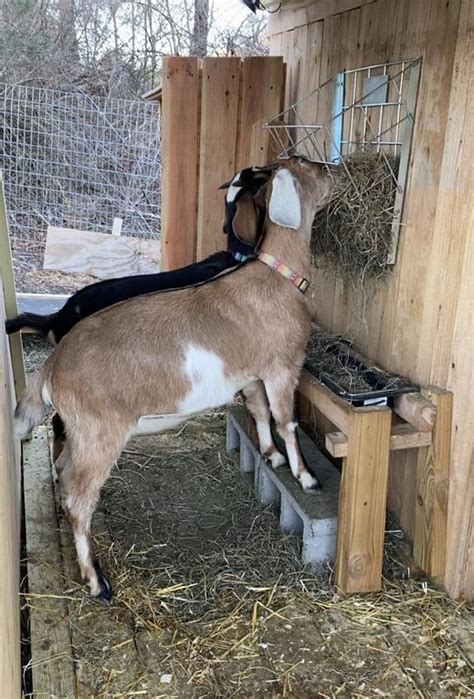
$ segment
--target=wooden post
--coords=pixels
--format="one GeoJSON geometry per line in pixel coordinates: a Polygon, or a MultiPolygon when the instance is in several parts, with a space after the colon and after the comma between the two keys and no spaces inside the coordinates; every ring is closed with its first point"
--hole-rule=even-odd
{"type": "Polygon", "coordinates": [[[363,408],[355,409],[349,417],[347,456],[344,458],[339,499],[337,546],[335,584],[345,593],[375,591],[380,589],[381,582],[390,442],[391,410],[385,407],[373,409],[363,408]]]}
{"type": "MultiPolygon", "coordinates": [[[[3,178],[0,171],[0,275],[3,288],[5,308],[5,314],[7,319],[15,317],[18,313],[10,243],[7,217],[4,193],[3,178]]],[[[9,341],[16,396],[17,400],[20,397],[24,390],[26,384],[22,345],[21,337],[20,333],[15,333],[9,336],[9,341]]]]}
{"type": "Polygon", "coordinates": [[[198,59],[194,57],[164,57],[163,61],[162,116],[162,218],[161,241],[161,266],[163,270],[172,269],[192,263],[195,259],[197,222],[197,194],[199,107],[199,68],[198,59]]]}
{"type": "Polygon", "coordinates": [[[428,397],[437,410],[433,431],[431,446],[419,450],[418,454],[416,478],[416,496],[415,527],[413,553],[415,561],[424,572],[433,577],[443,576],[445,571],[447,526],[447,508],[449,488],[449,473],[451,446],[452,393],[435,387],[428,389],[428,397]]]}
{"type": "Polygon", "coordinates": [[[218,190],[220,185],[231,177],[236,168],[235,164],[238,129],[240,76],[241,64],[240,58],[204,58],[202,69],[201,119],[200,142],[198,215],[197,226],[197,260],[201,259],[224,248],[226,243],[222,228],[224,205],[224,192],[218,190]]]}
{"type": "Polygon", "coordinates": [[[20,518],[21,504],[20,481],[20,443],[12,438],[12,417],[15,398],[8,343],[4,328],[4,300],[2,286],[0,282],[0,559],[1,563],[0,580],[0,695],[7,697],[21,697],[20,617],[19,591],[20,575],[20,518]]]}

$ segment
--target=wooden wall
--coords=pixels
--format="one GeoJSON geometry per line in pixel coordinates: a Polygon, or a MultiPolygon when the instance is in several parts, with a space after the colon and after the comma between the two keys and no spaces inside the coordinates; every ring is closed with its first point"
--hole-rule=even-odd
{"type": "MultiPolygon", "coordinates": [[[[314,299],[318,320],[324,327],[351,337],[369,355],[389,369],[397,371],[422,384],[436,384],[454,391],[454,417],[449,505],[447,586],[451,594],[474,597],[473,439],[474,411],[473,394],[474,372],[472,255],[473,251],[474,151],[472,116],[474,112],[473,47],[474,3],[470,0],[319,0],[311,3],[283,4],[282,11],[270,16],[269,25],[271,54],[282,55],[287,63],[287,104],[339,70],[373,63],[422,56],[423,61],[415,129],[405,207],[396,265],[389,283],[370,282],[364,292],[336,279],[315,272],[314,299]]],[[[389,502],[409,535],[413,530],[415,507],[415,457],[409,452],[391,463],[389,502]]]]}
{"type": "Polygon", "coordinates": [[[265,121],[281,110],[283,102],[284,66],[281,57],[250,57],[243,60],[233,57],[182,58],[173,56],[163,58],[162,117],[162,151],[163,155],[162,184],[161,268],[171,269],[186,265],[225,248],[226,242],[222,229],[224,206],[224,192],[217,189],[237,170],[254,163],[252,134],[254,123],[265,121]]]}

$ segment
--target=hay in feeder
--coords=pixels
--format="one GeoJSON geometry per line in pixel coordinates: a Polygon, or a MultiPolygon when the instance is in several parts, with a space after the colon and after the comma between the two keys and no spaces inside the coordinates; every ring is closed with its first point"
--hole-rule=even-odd
{"type": "Polygon", "coordinates": [[[392,172],[396,175],[398,171],[398,159],[375,153],[364,153],[345,159],[345,165],[334,171],[334,195],[330,204],[316,216],[313,226],[312,251],[316,267],[339,271],[341,275],[353,279],[369,274],[373,276],[382,276],[388,269],[388,256],[391,246],[395,199],[397,188],[392,172]]]}

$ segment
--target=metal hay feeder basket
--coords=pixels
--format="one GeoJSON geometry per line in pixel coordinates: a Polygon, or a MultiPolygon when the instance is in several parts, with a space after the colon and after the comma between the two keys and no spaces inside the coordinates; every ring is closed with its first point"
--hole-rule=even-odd
{"type": "Polygon", "coordinates": [[[264,127],[270,132],[275,150],[281,158],[296,154],[303,155],[313,160],[329,164],[339,164],[344,168],[353,188],[355,198],[369,195],[369,190],[361,190],[351,175],[346,161],[358,154],[375,152],[383,158],[386,166],[386,173],[381,180],[371,183],[370,190],[390,177],[393,184],[393,215],[391,247],[386,262],[393,265],[395,261],[409,162],[421,65],[421,58],[385,63],[381,63],[340,72],[304,96],[268,122],[264,127]]]}

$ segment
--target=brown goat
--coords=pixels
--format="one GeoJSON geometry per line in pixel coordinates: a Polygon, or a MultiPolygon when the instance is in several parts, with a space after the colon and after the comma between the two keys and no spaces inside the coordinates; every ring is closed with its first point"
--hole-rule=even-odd
{"type": "MultiPolygon", "coordinates": [[[[284,461],[271,439],[270,411],[285,446],[291,471],[306,491],[319,488],[318,480],[306,469],[298,443],[294,415],[294,394],[304,359],[310,328],[310,313],[304,295],[290,280],[257,259],[207,285],[145,296],[119,303],[81,321],[64,338],[29,385],[16,410],[17,433],[24,437],[52,406],[64,421],[67,439],[56,463],[65,507],[73,529],[81,573],[95,598],[107,602],[111,596],[110,584],[95,560],[91,544],[91,519],[103,485],[115,460],[132,434],[170,429],[200,412],[228,403],[242,389],[249,409],[256,420],[261,450],[276,467],[284,461]]],[[[310,230],[315,213],[327,203],[331,191],[330,178],[321,166],[297,157],[282,162],[273,176],[267,190],[267,216],[262,251],[271,254],[301,276],[310,278],[310,230]]]]}

